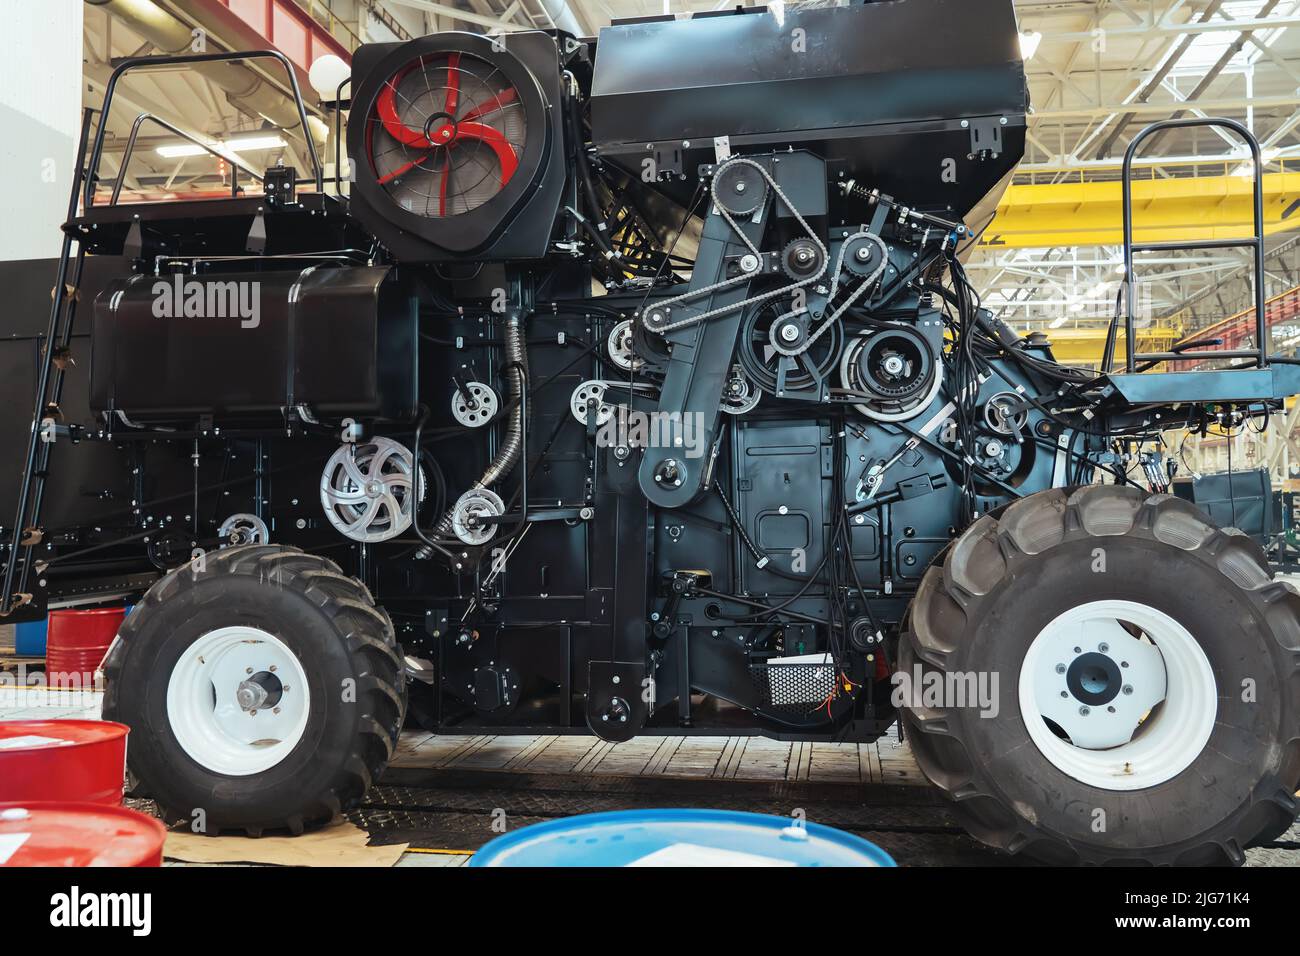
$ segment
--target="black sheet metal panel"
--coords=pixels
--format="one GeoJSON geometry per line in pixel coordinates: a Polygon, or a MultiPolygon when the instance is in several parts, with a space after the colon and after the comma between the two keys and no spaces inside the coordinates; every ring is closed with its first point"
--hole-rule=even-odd
{"type": "Polygon", "coordinates": [[[812,148],[867,188],[878,188],[916,207],[949,209],[963,216],[1016,165],[1023,153],[1028,95],[1012,0],[897,0],[885,3],[784,12],[783,21],[770,13],[630,23],[604,28],[599,35],[591,99],[593,137],[600,153],[640,176],[642,160],[661,148],[681,150],[683,176],[676,188],[691,192],[696,164],[714,161],[714,137],[729,136],[732,151],[791,146],[812,148]]]}
{"type": "Polygon", "coordinates": [[[303,269],[173,276],[134,275],[112,282],[95,298],[90,403],[94,411],[120,411],[136,422],[212,417],[219,422],[280,418],[284,409],[300,405],[321,416],[365,415],[400,420],[412,418],[416,407],[417,301],[411,288],[390,267],[343,267],[315,265],[303,269]],[[175,314],[193,291],[196,282],[206,298],[203,315],[175,314]],[[231,282],[246,305],[256,301],[256,312],[211,306],[232,301],[225,297],[231,282]],[[222,296],[207,299],[207,290],[221,288],[222,296]]]}

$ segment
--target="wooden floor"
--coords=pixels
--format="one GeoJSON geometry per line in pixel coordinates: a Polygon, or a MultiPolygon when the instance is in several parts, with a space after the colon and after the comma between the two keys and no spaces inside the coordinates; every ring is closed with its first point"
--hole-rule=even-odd
{"type": "Polygon", "coordinates": [[[872,744],[785,742],[759,737],[643,737],[616,745],[587,736],[509,735],[454,736],[405,731],[400,741],[393,766],[542,773],[569,773],[621,776],[729,779],[759,781],[802,781],[836,783],[878,783],[909,786],[926,784],[908,748],[891,735],[872,744]]]}

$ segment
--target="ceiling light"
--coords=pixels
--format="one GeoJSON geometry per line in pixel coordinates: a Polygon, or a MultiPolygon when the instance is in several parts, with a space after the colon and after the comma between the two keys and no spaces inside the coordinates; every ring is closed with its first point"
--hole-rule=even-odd
{"type": "Polygon", "coordinates": [[[351,75],[351,66],[335,54],[325,54],[312,62],[309,71],[309,83],[324,102],[334,102],[338,94],[340,84],[351,75]]]}
{"type": "Polygon", "coordinates": [[[1041,33],[1033,31],[1019,33],[1019,42],[1021,55],[1023,60],[1027,61],[1033,58],[1043,38],[1041,33]]]}
{"type": "Polygon", "coordinates": [[[213,141],[208,144],[209,148],[193,143],[170,144],[157,147],[156,152],[165,158],[178,158],[199,155],[213,151],[229,153],[282,148],[288,144],[277,134],[239,137],[226,141],[213,141]]]}

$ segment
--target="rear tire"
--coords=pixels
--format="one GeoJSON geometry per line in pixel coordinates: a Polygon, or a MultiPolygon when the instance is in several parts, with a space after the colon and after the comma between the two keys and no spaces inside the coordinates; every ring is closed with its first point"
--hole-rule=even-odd
{"type": "Polygon", "coordinates": [[[254,835],[276,828],[299,833],[358,803],[393,755],[406,707],[404,662],[388,614],[376,607],[366,587],[325,558],[278,546],[246,545],[210,553],[158,580],[126,620],[105,662],[104,716],[132,727],[128,751],[129,772],[158,804],[168,823],[184,819],[195,831],[215,834],[230,828],[254,835]]]}
{"type": "Polygon", "coordinates": [[[899,673],[917,682],[956,687],[958,677],[984,675],[995,692],[986,716],[952,697],[907,699],[902,715],[913,751],[925,775],[954,805],[954,811],[973,835],[993,847],[1057,864],[1237,865],[1245,861],[1244,848],[1282,833],[1296,819],[1300,766],[1300,596],[1286,583],[1273,581],[1261,548],[1238,530],[1217,528],[1191,503],[1126,487],[1098,486],[1035,494],[973,524],[926,573],[908,614],[900,644],[899,673]],[[1125,729],[1124,706],[1136,702],[1134,723],[1125,729]]]}

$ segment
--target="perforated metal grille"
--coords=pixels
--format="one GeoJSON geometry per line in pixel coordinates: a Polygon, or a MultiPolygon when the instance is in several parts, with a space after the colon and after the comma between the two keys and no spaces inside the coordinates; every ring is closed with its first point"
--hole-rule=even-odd
{"type": "Polygon", "coordinates": [[[816,716],[820,710],[825,716],[827,704],[836,694],[837,676],[832,664],[787,664],[752,665],[750,669],[751,680],[759,695],[761,710],[802,718],[816,716]]]}

